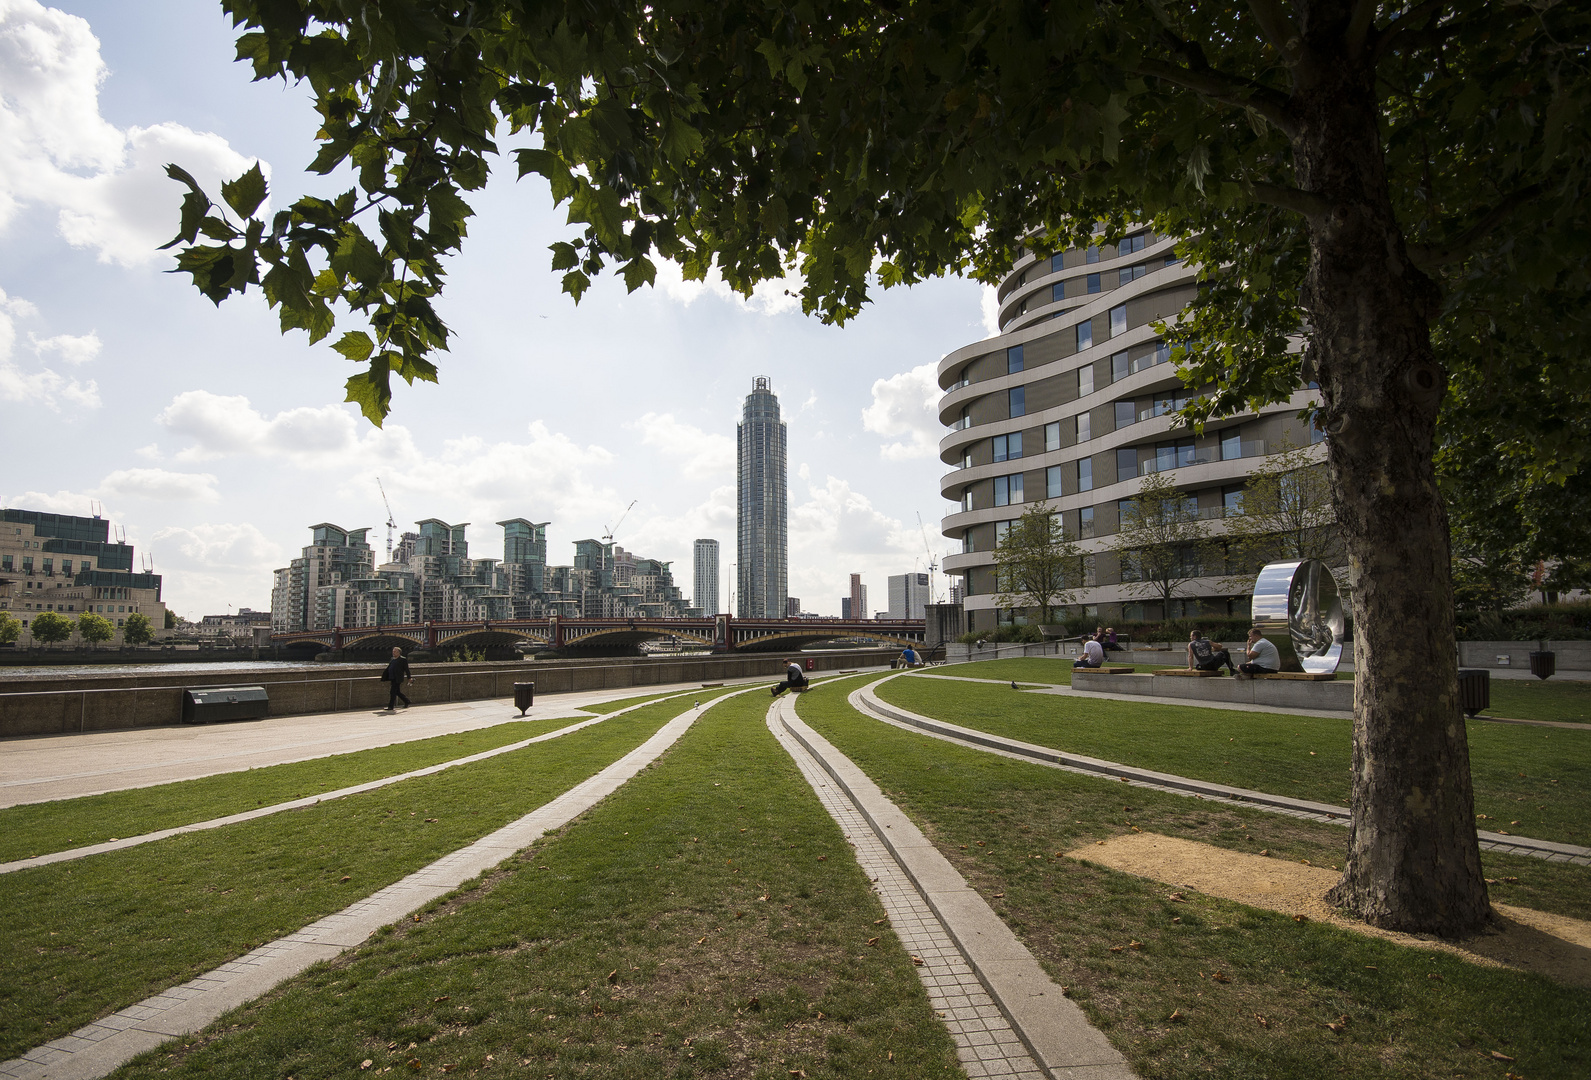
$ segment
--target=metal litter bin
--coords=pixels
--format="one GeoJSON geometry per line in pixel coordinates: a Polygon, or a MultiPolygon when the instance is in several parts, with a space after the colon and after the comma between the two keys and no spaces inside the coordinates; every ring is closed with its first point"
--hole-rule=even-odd
{"type": "Polygon", "coordinates": [[[263,686],[185,689],[181,719],[186,723],[205,723],[222,721],[262,719],[268,716],[268,694],[263,686]]]}
{"type": "Polygon", "coordinates": [[[1489,671],[1482,669],[1459,669],[1458,674],[1458,693],[1461,707],[1465,714],[1472,718],[1490,706],[1489,683],[1489,671]]]}
{"type": "Polygon", "coordinates": [[[1532,674],[1539,679],[1545,680],[1555,675],[1555,651],[1531,651],[1528,655],[1529,667],[1532,674]]]}
{"type": "Polygon", "coordinates": [[[514,706],[520,710],[520,715],[524,716],[529,707],[533,706],[535,687],[535,682],[515,682],[514,687],[514,706]]]}

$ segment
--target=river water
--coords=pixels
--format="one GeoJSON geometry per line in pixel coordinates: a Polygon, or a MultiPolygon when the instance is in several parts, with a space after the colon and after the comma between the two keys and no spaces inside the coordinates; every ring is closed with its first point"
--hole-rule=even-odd
{"type": "Polygon", "coordinates": [[[241,671],[325,669],[335,667],[376,667],[385,659],[367,664],[341,665],[308,661],[276,661],[262,660],[120,664],[65,664],[0,666],[0,680],[19,677],[111,676],[135,674],[147,675],[241,671]]]}

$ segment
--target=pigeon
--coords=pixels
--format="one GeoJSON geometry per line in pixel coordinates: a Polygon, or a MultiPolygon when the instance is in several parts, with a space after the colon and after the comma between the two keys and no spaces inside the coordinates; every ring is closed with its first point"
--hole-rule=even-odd
{"type": "Polygon", "coordinates": [[[699,709],[701,704],[699,700],[697,700],[694,707],[699,709]]]}
{"type": "Polygon", "coordinates": [[[1014,679],[1011,683],[1011,689],[1015,690],[1019,689],[1018,683],[1014,679]]]}

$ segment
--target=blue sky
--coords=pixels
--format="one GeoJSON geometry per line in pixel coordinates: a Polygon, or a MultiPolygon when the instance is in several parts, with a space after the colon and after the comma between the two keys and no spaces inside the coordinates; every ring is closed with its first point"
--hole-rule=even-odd
{"type": "Polygon", "coordinates": [[[664,270],[657,287],[626,295],[620,281],[603,278],[578,306],[560,292],[546,246],[572,233],[538,178],[517,183],[509,160],[472,202],[477,212],[463,254],[453,261],[441,313],[456,335],[438,386],[398,387],[390,421],[378,432],[340,399],[351,364],[299,333],[284,338],[258,295],[212,307],[153,249],[174,233],[181,189],[160,174],[167,160],[184,165],[211,188],[258,157],[270,171],[274,204],[348,185],[304,174],[316,123],[303,90],[254,82],[231,58],[233,33],[215,0],[0,1],[0,424],[6,433],[0,504],[84,514],[95,501],[166,577],[166,601],[186,617],[269,604],[270,570],[298,553],[313,522],[369,527],[384,546],[380,476],[401,529],[426,516],[471,523],[472,554],[501,556],[499,520],[514,515],[549,521],[549,559],[569,563],[575,540],[600,534],[638,499],[615,540],[639,554],[671,560],[688,594],[691,539],[719,538],[727,576],[734,546],[734,426],[754,376],[769,375],[790,427],[791,590],[809,611],[836,615],[851,571],[863,572],[873,608],[885,607],[884,576],[926,566],[919,512],[934,552],[943,557],[932,369],[943,354],[988,335],[985,289],[956,279],[886,293],[844,330],[805,317],[777,284],[746,302],[719,286],[687,285],[664,270]]]}

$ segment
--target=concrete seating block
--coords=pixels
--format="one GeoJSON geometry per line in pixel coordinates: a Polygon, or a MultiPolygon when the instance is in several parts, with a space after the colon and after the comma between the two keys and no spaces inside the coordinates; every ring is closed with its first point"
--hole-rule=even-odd
{"type": "Polygon", "coordinates": [[[1336,673],[1283,672],[1250,676],[1255,679],[1269,679],[1307,681],[1334,681],[1337,677],[1336,673]]]}
{"type": "Polygon", "coordinates": [[[1189,677],[1219,677],[1222,673],[1218,670],[1176,669],[1164,669],[1151,672],[1156,676],[1189,677]]]}
{"type": "Polygon", "coordinates": [[[1074,674],[1080,673],[1110,675],[1131,674],[1135,672],[1134,667],[1124,666],[1104,666],[1097,668],[1074,668],[1074,674]]]}

